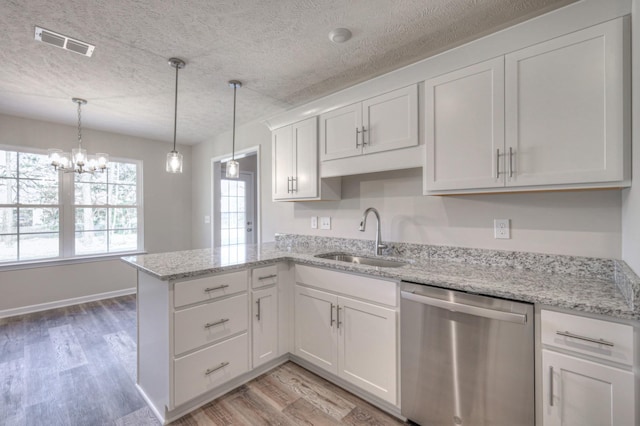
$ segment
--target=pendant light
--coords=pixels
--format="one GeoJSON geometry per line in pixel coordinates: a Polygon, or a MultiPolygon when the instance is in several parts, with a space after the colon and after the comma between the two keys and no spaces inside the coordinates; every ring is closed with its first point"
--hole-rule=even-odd
{"type": "Polygon", "coordinates": [[[96,170],[104,171],[107,167],[109,156],[105,153],[97,153],[94,155],[87,155],[86,150],[82,148],[81,110],[81,106],[87,104],[86,100],[79,98],[72,98],[72,101],[77,104],[78,130],[78,148],[72,149],[71,153],[66,153],[59,149],[49,149],[48,151],[50,164],[57,170],[67,173],[73,172],[79,174],[88,173],[93,174],[96,170]]]}
{"type": "Polygon", "coordinates": [[[232,159],[226,163],[226,177],[236,179],[239,177],[239,163],[235,159],[235,140],[236,106],[236,94],[237,88],[242,87],[242,83],[237,80],[231,80],[228,85],[234,89],[233,106],[233,122],[232,145],[232,159]]]}
{"type": "Polygon", "coordinates": [[[169,65],[176,69],[175,84],[175,94],[174,117],[173,147],[173,150],[167,154],[166,165],[166,171],[170,173],[182,173],[183,163],[183,155],[176,150],[177,117],[178,86],[178,71],[185,67],[186,63],[182,60],[178,58],[170,58],[168,61],[169,65]]]}

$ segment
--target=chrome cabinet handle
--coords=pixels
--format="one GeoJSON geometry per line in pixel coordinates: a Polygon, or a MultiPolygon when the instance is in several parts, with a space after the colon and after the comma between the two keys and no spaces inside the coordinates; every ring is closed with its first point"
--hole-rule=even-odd
{"type": "Polygon", "coordinates": [[[364,126],[360,127],[362,128],[361,132],[362,136],[362,145],[363,147],[368,144],[365,141],[365,135],[364,135],[367,131],[364,126]]]}
{"type": "Polygon", "coordinates": [[[205,372],[205,376],[207,376],[214,372],[223,368],[228,365],[229,365],[229,362],[222,362],[221,364],[216,367],[208,369],[205,372]]]}
{"type": "Polygon", "coordinates": [[[256,317],[259,322],[261,319],[261,299],[259,299],[256,301],[257,307],[257,312],[256,317]]]}
{"type": "Polygon", "coordinates": [[[221,286],[206,288],[205,287],[204,292],[207,293],[218,290],[223,289],[229,287],[229,285],[219,285],[221,286]]]}
{"type": "Polygon", "coordinates": [[[566,331],[556,331],[556,334],[562,336],[572,338],[589,342],[597,344],[600,344],[605,346],[614,347],[614,343],[601,339],[597,339],[589,337],[574,334],[570,332],[566,331]]]}
{"type": "Polygon", "coordinates": [[[262,276],[257,279],[260,281],[275,278],[277,278],[277,274],[270,274],[272,275],[262,276]]]}
{"type": "Polygon", "coordinates": [[[499,179],[500,175],[500,166],[499,162],[500,158],[500,151],[498,148],[496,151],[496,179],[499,179]]]}
{"type": "Polygon", "coordinates": [[[332,327],[335,322],[334,315],[333,317],[334,306],[335,306],[332,302],[330,305],[330,327],[332,327]]]}
{"type": "Polygon", "coordinates": [[[293,193],[298,192],[297,178],[296,177],[292,177],[291,180],[291,192],[293,193]],[[295,187],[294,185],[295,182],[295,187]]]}
{"type": "Polygon", "coordinates": [[[340,312],[342,309],[338,304],[337,306],[337,328],[339,329],[342,322],[340,319],[340,312]]]}
{"type": "Polygon", "coordinates": [[[205,324],[204,327],[206,329],[219,325],[223,324],[229,321],[229,319],[223,318],[218,321],[210,323],[205,324]]]}
{"type": "Polygon", "coordinates": [[[292,187],[291,183],[292,185],[292,179],[293,178],[289,177],[287,179],[287,192],[290,193],[292,192],[291,187],[292,187]]]}
{"type": "Polygon", "coordinates": [[[360,144],[358,140],[358,137],[360,133],[360,131],[356,126],[356,133],[355,138],[356,144],[356,148],[359,148],[360,146],[360,144]]]}
{"type": "Polygon", "coordinates": [[[550,386],[549,395],[550,399],[549,402],[551,407],[555,406],[554,405],[553,391],[554,375],[554,370],[553,366],[550,366],[550,386]]]}
{"type": "Polygon", "coordinates": [[[512,147],[509,147],[509,178],[512,178],[513,176],[513,157],[514,153],[512,147]]]}

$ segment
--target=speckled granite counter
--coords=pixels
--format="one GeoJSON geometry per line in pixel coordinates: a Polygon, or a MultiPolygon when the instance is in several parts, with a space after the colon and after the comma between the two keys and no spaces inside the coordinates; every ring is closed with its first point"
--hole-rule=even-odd
{"type": "Polygon", "coordinates": [[[403,280],[481,294],[565,308],[626,319],[640,319],[640,310],[637,302],[640,284],[637,276],[622,262],[610,260],[511,252],[404,244],[390,244],[386,254],[409,263],[401,268],[387,268],[359,265],[314,257],[315,254],[341,250],[370,255],[368,240],[325,239],[319,242],[319,237],[300,237],[280,236],[275,243],[224,248],[206,249],[125,257],[124,261],[161,280],[174,280],[284,261],[288,261],[398,280],[403,280]]]}

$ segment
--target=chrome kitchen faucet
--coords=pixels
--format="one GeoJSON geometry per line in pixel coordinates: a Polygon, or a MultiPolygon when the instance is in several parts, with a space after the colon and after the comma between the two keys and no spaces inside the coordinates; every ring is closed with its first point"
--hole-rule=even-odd
{"type": "Polygon", "coordinates": [[[370,212],[373,212],[376,218],[376,228],[375,251],[375,255],[382,255],[382,250],[387,247],[386,245],[381,243],[380,217],[379,213],[374,207],[368,207],[364,212],[360,224],[359,231],[364,232],[366,228],[366,223],[367,217],[370,212]]]}

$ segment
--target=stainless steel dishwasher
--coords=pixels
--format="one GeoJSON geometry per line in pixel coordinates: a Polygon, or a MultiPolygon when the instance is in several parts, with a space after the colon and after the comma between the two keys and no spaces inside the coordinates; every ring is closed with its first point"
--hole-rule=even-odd
{"type": "Polygon", "coordinates": [[[407,419],[424,426],[460,425],[477,426],[533,426],[535,422],[534,379],[534,336],[533,305],[411,283],[403,282],[401,286],[401,412],[407,419]]]}

